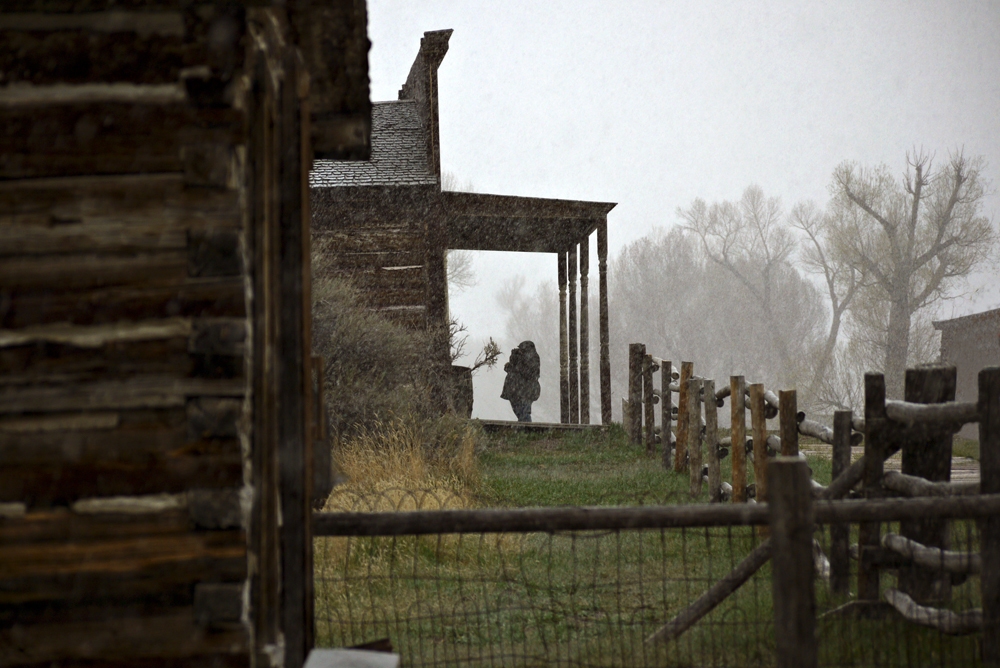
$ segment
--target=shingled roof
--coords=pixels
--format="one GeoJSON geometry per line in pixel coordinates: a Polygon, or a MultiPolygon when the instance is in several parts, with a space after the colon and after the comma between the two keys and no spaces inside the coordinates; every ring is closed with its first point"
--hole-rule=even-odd
{"type": "Polygon", "coordinates": [[[370,161],[315,160],[309,176],[310,188],[320,188],[354,186],[394,186],[435,185],[437,180],[429,165],[426,133],[421,125],[417,102],[410,100],[373,103],[372,108],[371,155],[370,161]]]}

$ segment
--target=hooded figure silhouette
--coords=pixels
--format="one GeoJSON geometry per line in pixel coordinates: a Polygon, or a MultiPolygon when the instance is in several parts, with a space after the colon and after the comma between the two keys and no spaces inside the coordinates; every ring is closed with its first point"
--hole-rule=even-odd
{"type": "Polygon", "coordinates": [[[519,422],[531,422],[531,405],[540,395],[540,385],[538,380],[540,373],[540,359],[532,341],[523,341],[515,348],[511,352],[509,361],[505,364],[504,369],[507,374],[501,394],[501,398],[509,401],[514,412],[519,422]]]}

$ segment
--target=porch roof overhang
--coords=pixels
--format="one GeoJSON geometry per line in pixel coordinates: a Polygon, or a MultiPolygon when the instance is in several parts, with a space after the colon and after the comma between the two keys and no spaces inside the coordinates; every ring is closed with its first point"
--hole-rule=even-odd
{"type": "Polygon", "coordinates": [[[535,198],[445,191],[441,195],[447,221],[448,249],[487,251],[546,252],[556,253],[568,251],[571,247],[584,241],[604,222],[616,203],[535,198]]]}

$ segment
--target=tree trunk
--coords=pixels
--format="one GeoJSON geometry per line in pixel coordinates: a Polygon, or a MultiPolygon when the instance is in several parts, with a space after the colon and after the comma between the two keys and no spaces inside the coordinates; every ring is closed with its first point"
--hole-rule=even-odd
{"type": "Polygon", "coordinates": [[[903,398],[904,380],[908,353],[911,316],[907,297],[905,295],[891,300],[886,344],[885,367],[884,372],[886,388],[886,397],[890,399],[899,399],[903,398]]]}

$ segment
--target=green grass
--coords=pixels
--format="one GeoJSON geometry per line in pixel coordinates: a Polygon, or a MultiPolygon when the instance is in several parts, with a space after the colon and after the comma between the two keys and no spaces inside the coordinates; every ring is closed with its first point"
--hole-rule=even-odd
{"type": "MultiPolygon", "coordinates": [[[[663,645],[646,645],[645,639],[727,573],[757,544],[754,528],[723,528],[352,539],[352,549],[344,549],[343,539],[317,540],[317,630],[319,646],[346,646],[389,636],[406,665],[771,666],[774,661],[770,564],[676,641],[663,645]]],[[[648,456],[643,447],[631,445],[618,427],[607,433],[526,435],[516,434],[490,436],[478,454],[481,484],[476,498],[485,507],[588,506],[707,502],[707,488],[696,499],[689,496],[689,476],[662,468],[659,454],[648,456]]],[[[821,661],[827,665],[974,665],[976,637],[953,638],[900,622],[891,616],[880,620],[828,617],[818,621],[821,661]]],[[[817,612],[829,611],[851,599],[833,596],[822,583],[817,585],[817,612]]],[[[956,610],[976,605],[976,579],[955,589],[956,610]]],[[[821,458],[808,459],[815,479],[826,485],[830,480],[830,462],[821,458]]],[[[731,456],[722,460],[722,480],[731,480],[731,456]]],[[[882,588],[893,585],[894,578],[885,575],[882,588]]],[[[825,530],[816,535],[825,544],[825,530]]]]}

